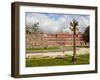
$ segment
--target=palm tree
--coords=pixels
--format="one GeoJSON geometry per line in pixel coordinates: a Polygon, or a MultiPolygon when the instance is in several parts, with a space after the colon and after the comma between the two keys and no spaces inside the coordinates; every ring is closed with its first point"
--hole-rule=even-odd
{"type": "Polygon", "coordinates": [[[89,30],[90,26],[87,26],[85,29],[84,33],[83,33],[82,37],[86,45],[88,42],[88,46],[90,41],[89,40],[89,30]]]}
{"type": "Polygon", "coordinates": [[[34,23],[31,28],[31,32],[33,37],[34,35],[34,39],[35,43],[34,42],[35,47],[38,47],[38,43],[39,31],[39,23],[37,22],[38,23],[34,23]]]}
{"type": "Polygon", "coordinates": [[[30,32],[31,27],[27,25],[26,26],[26,33],[29,34],[30,32]]]}
{"type": "Polygon", "coordinates": [[[71,27],[70,28],[72,32],[73,30],[73,38],[74,36],[73,43],[73,55],[72,60],[75,65],[77,59],[76,58],[76,30],[78,30],[77,25],[78,27],[78,20],[77,22],[74,18],[71,23],[70,21],[70,25],[71,27]]]}
{"type": "Polygon", "coordinates": [[[38,33],[39,31],[39,23],[37,22],[38,23],[34,23],[31,28],[31,32],[34,33],[38,33]]]}

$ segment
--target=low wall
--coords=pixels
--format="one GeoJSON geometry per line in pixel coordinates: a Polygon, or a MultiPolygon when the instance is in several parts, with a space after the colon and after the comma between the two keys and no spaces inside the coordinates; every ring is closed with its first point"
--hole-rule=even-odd
{"type": "Polygon", "coordinates": [[[38,33],[34,34],[30,33],[32,34],[26,34],[26,48],[42,48],[47,47],[47,41],[45,36],[43,35],[45,34],[42,34],[38,33]]]}

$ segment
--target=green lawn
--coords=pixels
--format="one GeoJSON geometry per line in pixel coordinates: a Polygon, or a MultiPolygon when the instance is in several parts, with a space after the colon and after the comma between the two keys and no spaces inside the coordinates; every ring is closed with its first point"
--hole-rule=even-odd
{"type": "MultiPolygon", "coordinates": [[[[26,48],[26,53],[32,53],[30,52],[34,53],[39,52],[37,53],[42,52],[48,52],[46,51],[50,52],[61,51],[61,47],[59,46],[51,46],[53,47],[41,48],[26,48]]],[[[72,50],[72,47],[68,47],[71,48],[72,50]]]]}
{"type": "MultiPolygon", "coordinates": [[[[51,52],[55,52],[59,51],[57,52],[61,51],[62,47],[61,49],[61,46],[51,46],[53,47],[41,48],[26,48],[26,53],[29,53],[33,52],[31,53],[42,52],[48,52],[46,51],[51,52]]],[[[62,46],[65,51],[67,51],[65,50],[69,51],[73,50],[73,46],[62,46]]],[[[76,49],[84,47],[83,48],[85,47],[86,48],[89,48],[86,46],[76,46],[76,49]]]]}
{"type": "Polygon", "coordinates": [[[25,50],[50,50],[55,49],[59,49],[61,47],[53,46],[55,47],[51,47],[43,48],[28,48],[25,50]]]}
{"type": "Polygon", "coordinates": [[[58,57],[54,58],[46,58],[48,57],[42,58],[36,58],[30,59],[26,59],[26,67],[34,67],[47,66],[55,66],[68,65],[76,65],[85,64],[89,64],[89,54],[87,54],[83,55],[77,56],[77,63],[75,64],[73,64],[72,60],[72,56],[69,56],[67,55],[63,58],[58,57]]]}

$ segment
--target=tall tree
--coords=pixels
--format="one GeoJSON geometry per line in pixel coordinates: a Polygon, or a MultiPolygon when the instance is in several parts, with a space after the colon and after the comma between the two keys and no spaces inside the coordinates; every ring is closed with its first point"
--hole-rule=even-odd
{"type": "Polygon", "coordinates": [[[27,25],[26,26],[26,33],[30,33],[30,31],[31,27],[27,25]]]}
{"type": "Polygon", "coordinates": [[[31,28],[31,32],[34,33],[38,33],[39,31],[39,23],[37,22],[38,23],[34,23],[31,28]]]}
{"type": "Polygon", "coordinates": [[[85,43],[89,43],[89,30],[90,26],[87,26],[85,29],[84,33],[83,33],[82,37],[85,42],[85,43]]]}
{"type": "Polygon", "coordinates": [[[78,22],[78,20],[77,22],[74,18],[70,23],[70,27],[71,25],[70,30],[73,31],[73,39],[74,37],[73,42],[73,55],[72,60],[75,65],[76,61],[76,31],[78,30],[77,26],[79,25],[78,22]]]}

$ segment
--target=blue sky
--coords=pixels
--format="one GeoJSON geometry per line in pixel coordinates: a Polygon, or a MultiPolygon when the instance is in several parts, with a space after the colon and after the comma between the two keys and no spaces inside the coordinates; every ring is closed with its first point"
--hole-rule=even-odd
{"type": "Polygon", "coordinates": [[[62,32],[60,31],[65,32],[70,32],[69,26],[70,28],[70,22],[74,19],[78,21],[79,25],[80,26],[76,26],[78,27],[80,32],[84,32],[84,30],[89,24],[90,26],[90,16],[88,15],[80,14],[82,15],[78,14],[60,14],[56,13],[58,14],[52,13],[38,13],[30,12],[26,12],[25,17],[26,15],[26,25],[28,25],[32,26],[34,23],[39,22],[39,27],[41,31],[49,33],[53,33],[62,32]]]}

